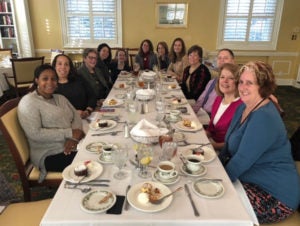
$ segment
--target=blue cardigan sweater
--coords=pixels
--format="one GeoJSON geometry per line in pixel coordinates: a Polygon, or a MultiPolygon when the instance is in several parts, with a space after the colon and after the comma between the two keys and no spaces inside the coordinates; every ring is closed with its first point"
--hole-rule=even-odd
{"type": "MultiPolygon", "coordinates": [[[[250,114],[249,118],[240,126],[241,116],[245,107],[245,103],[239,106],[233,118],[225,139],[228,145],[228,150],[232,157],[225,167],[228,174],[232,181],[238,179],[242,182],[255,184],[292,209],[296,209],[300,202],[300,180],[291,153],[291,147],[289,142],[284,124],[276,108],[273,103],[270,102],[250,114]]],[[[220,159],[225,152],[225,147],[220,154],[220,159]]]]}

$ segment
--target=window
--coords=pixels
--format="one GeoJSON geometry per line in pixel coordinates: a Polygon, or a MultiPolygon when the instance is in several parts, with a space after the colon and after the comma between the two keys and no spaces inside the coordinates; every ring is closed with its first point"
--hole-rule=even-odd
{"type": "Polygon", "coordinates": [[[121,0],[60,0],[63,36],[63,43],[65,48],[76,48],[97,47],[101,43],[105,42],[112,46],[122,46],[121,4],[121,0]]]}
{"type": "Polygon", "coordinates": [[[221,1],[221,9],[219,25],[219,31],[217,43],[218,49],[226,47],[231,49],[250,50],[256,49],[257,50],[272,50],[276,49],[277,40],[283,6],[283,0],[227,0],[225,1],[221,1]]]}

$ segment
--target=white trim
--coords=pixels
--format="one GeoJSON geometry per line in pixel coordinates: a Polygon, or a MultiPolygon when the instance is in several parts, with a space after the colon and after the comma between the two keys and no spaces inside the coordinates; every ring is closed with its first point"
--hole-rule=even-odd
{"type": "Polygon", "coordinates": [[[217,49],[228,48],[234,50],[236,49],[241,50],[276,50],[277,43],[280,26],[282,13],[283,11],[284,0],[277,0],[277,7],[275,17],[271,42],[265,42],[267,43],[261,42],[257,43],[245,42],[227,42],[223,41],[224,33],[224,26],[225,18],[224,20],[225,15],[226,5],[227,1],[223,0],[220,3],[219,18],[218,27],[217,44],[216,42],[217,49]]]}
{"type": "MultiPolygon", "coordinates": [[[[300,56],[300,52],[285,52],[267,51],[242,51],[244,52],[238,51],[234,51],[235,58],[237,56],[247,56],[251,57],[252,56],[264,56],[281,57],[296,57],[300,56]]],[[[219,51],[208,51],[207,53],[209,57],[216,57],[218,52],[219,51]]]]}
{"type": "Polygon", "coordinates": [[[298,72],[296,81],[299,83],[300,81],[300,64],[298,67],[298,72]]]}
{"type": "Polygon", "coordinates": [[[283,76],[291,74],[290,73],[290,71],[292,63],[290,60],[275,60],[272,62],[272,66],[274,73],[274,75],[279,77],[283,76]],[[280,71],[278,72],[275,71],[275,64],[277,63],[286,63],[288,64],[287,69],[287,71],[285,72],[280,71]]]}

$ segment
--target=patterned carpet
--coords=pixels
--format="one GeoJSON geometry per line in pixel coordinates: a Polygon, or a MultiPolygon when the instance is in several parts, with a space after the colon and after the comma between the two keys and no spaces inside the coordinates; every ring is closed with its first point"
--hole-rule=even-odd
{"type": "MultiPolygon", "coordinates": [[[[285,110],[285,115],[283,119],[288,131],[288,136],[290,137],[300,124],[300,89],[295,88],[290,86],[279,86],[275,94],[278,99],[281,106],[285,110]]],[[[6,177],[8,181],[15,189],[17,194],[20,199],[23,199],[23,194],[21,185],[19,181],[19,177],[13,160],[6,143],[4,140],[3,136],[0,135],[0,170],[6,177]]],[[[32,191],[33,200],[38,200],[46,198],[52,198],[56,191],[48,188],[37,188],[32,191]]]]}

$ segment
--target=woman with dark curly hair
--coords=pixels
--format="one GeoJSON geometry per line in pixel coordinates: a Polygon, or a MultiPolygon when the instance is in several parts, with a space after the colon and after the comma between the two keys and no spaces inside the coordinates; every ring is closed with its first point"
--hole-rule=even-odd
{"type": "Polygon", "coordinates": [[[256,62],[249,62],[240,68],[238,86],[239,94],[243,103],[237,109],[225,138],[226,144],[219,156],[224,165],[229,176],[232,181],[240,180],[245,190],[251,204],[258,219],[259,223],[271,223],[280,221],[291,215],[297,208],[300,202],[300,180],[291,153],[291,146],[287,136],[287,132],[279,112],[269,97],[275,90],[276,86],[274,73],[270,65],[263,62],[258,61],[256,62]]]}
{"type": "Polygon", "coordinates": [[[63,54],[59,54],[53,59],[52,65],[55,69],[58,76],[57,90],[54,92],[63,95],[68,99],[75,108],[82,118],[85,118],[89,116],[96,106],[96,97],[85,81],[79,76],[78,76],[75,68],[72,61],[69,56],[63,54]]]}
{"type": "Polygon", "coordinates": [[[147,70],[145,69],[152,70],[153,70],[153,67],[158,65],[156,54],[155,55],[153,46],[152,42],[148,39],[146,39],[141,42],[140,47],[138,53],[135,58],[135,62],[139,64],[141,70],[147,70]]]}
{"type": "Polygon", "coordinates": [[[100,44],[99,44],[97,49],[98,55],[98,57],[96,67],[98,67],[101,71],[106,81],[110,88],[111,88],[113,84],[109,67],[112,59],[112,55],[110,46],[108,44],[104,43],[100,44]]]}

